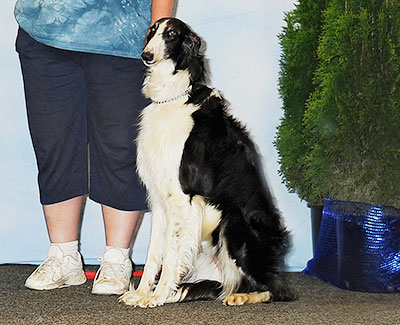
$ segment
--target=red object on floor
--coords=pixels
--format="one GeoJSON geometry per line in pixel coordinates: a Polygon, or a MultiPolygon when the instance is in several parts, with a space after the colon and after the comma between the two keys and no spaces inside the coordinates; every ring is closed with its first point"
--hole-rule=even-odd
{"type": "MultiPolygon", "coordinates": [[[[93,280],[95,278],[96,272],[85,272],[86,278],[89,280],[93,280]]],[[[137,271],[133,272],[133,277],[141,277],[143,273],[143,271],[137,271]]]]}

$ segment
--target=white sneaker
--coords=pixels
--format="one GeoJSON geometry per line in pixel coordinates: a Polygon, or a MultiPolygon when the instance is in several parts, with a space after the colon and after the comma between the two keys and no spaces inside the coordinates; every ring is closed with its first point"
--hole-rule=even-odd
{"type": "Polygon", "coordinates": [[[116,247],[112,247],[107,250],[102,259],[100,259],[101,263],[100,267],[97,272],[94,281],[92,291],[93,294],[97,294],[110,295],[114,294],[119,295],[125,293],[129,288],[130,281],[132,274],[132,263],[130,259],[124,256],[121,250],[116,247]]]}
{"type": "Polygon", "coordinates": [[[49,257],[26,279],[25,286],[28,288],[36,290],[48,290],[58,288],[67,287],[73,285],[79,285],[86,282],[86,277],[83,270],[81,256],[77,251],[75,255],[64,255],[64,252],[57,246],[50,246],[49,251],[49,257]]]}

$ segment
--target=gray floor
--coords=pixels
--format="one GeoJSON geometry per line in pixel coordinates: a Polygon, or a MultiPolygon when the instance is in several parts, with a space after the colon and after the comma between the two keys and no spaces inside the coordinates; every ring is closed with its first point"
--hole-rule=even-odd
{"type": "MultiPolygon", "coordinates": [[[[220,301],[187,303],[168,305],[152,309],[143,309],[130,307],[117,303],[117,296],[97,296],[90,294],[92,281],[87,281],[84,285],[42,292],[30,290],[24,287],[24,282],[27,276],[34,270],[35,266],[29,265],[0,265],[0,324],[168,324],[314,324],[400,324],[400,294],[375,294],[345,291],[334,287],[315,278],[295,273],[289,274],[299,294],[299,300],[289,303],[277,303],[259,304],[236,307],[225,307],[220,301]]],[[[86,266],[85,270],[92,271],[97,267],[86,266]]]]}

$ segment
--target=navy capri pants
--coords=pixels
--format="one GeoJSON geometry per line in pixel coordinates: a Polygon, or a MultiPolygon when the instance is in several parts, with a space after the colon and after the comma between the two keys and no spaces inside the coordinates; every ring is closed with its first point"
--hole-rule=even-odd
{"type": "Polygon", "coordinates": [[[23,30],[19,29],[15,48],[19,54],[23,78],[29,127],[38,166],[38,179],[41,203],[45,205],[56,203],[75,197],[88,194],[91,199],[97,202],[121,210],[130,211],[147,210],[145,191],[136,173],[136,143],[138,117],[148,102],[141,93],[143,78],[143,66],[140,60],[120,57],[62,50],[44,45],[34,40],[23,30]]]}

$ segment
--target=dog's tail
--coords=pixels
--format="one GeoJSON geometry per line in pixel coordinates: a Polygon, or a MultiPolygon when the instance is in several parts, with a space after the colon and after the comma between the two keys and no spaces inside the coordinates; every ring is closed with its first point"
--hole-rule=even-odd
{"type": "Polygon", "coordinates": [[[178,290],[173,299],[176,302],[183,302],[199,300],[216,300],[219,296],[222,290],[222,286],[220,282],[216,281],[208,280],[202,280],[192,283],[183,283],[179,286],[178,290]]]}

